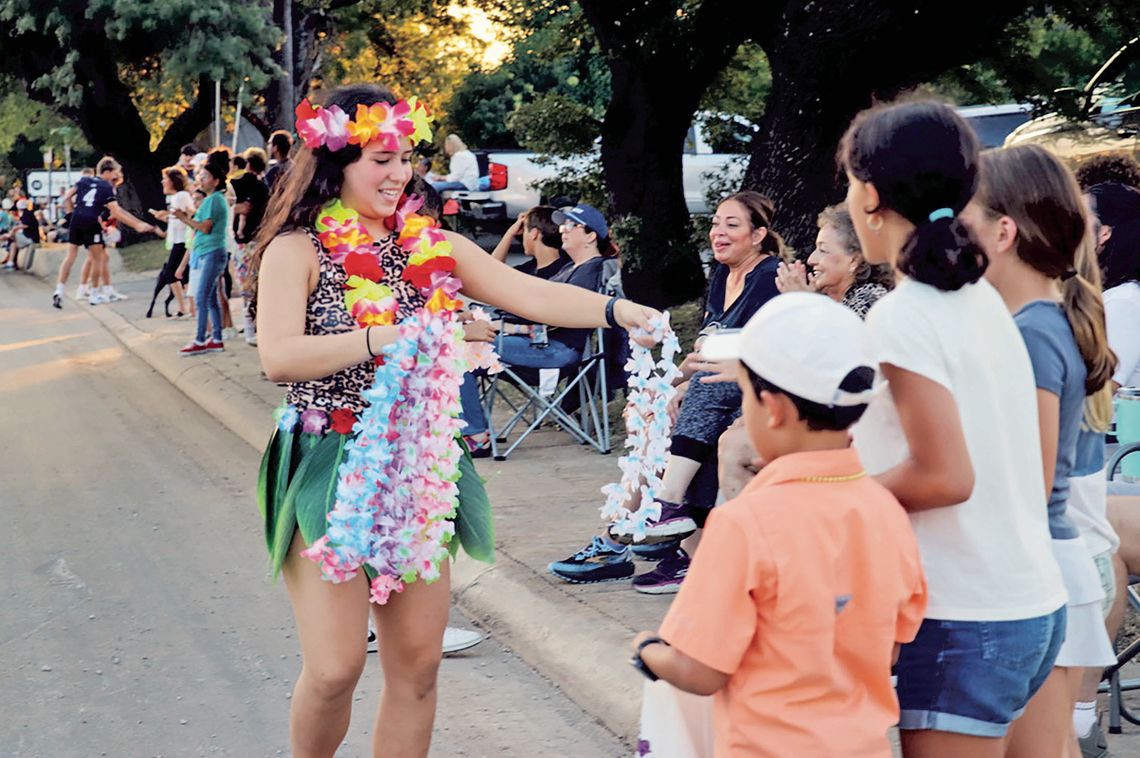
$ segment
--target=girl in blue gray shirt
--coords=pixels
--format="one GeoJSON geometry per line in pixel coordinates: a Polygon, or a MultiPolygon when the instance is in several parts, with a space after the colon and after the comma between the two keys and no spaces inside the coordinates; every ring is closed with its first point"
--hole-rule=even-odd
{"type": "Polygon", "coordinates": [[[1105,392],[1116,361],[1107,344],[1099,277],[1092,260],[1088,213],[1074,176],[1055,156],[1040,147],[1026,146],[986,152],[982,159],[982,186],[964,215],[992,262],[984,275],[997,290],[1012,313],[1026,345],[1033,368],[1036,387],[1044,483],[1053,549],[1068,591],[1066,637],[1051,674],[1011,730],[1006,755],[1059,755],[1071,744],[1069,755],[1079,755],[1071,716],[1085,667],[1099,669],[1116,661],[1102,615],[1103,590],[1095,563],[1067,510],[1081,427],[1103,430],[1110,413],[1111,396],[1105,392]]]}

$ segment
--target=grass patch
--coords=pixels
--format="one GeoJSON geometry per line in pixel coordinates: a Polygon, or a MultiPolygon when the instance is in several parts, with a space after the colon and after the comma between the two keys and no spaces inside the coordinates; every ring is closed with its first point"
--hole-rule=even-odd
{"type": "Polygon", "coordinates": [[[154,239],[124,247],[119,249],[124,269],[131,272],[147,272],[161,269],[168,258],[168,253],[163,239],[154,239]]]}

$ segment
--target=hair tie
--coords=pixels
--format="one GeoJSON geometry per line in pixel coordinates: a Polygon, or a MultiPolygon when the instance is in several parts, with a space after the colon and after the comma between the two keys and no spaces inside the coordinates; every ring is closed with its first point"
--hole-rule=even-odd
{"type": "Polygon", "coordinates": [[[1062,281],[1066,281],[1078,275],[1078,273],[1075,269],[1071,268],[1061,274],[1060,278],[1062,281]]]}
{"type": "Polygon", "coordinates": [[[932,223],[942,218],[953,219],[956,215],[952,209],[948,207],[944,207],[931,212],[928,217],[929,221],[932,223]]]}

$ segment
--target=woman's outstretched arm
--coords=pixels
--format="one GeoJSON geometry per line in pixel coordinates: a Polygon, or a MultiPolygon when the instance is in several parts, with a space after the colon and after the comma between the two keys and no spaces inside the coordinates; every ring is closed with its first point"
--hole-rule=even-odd
{"type": "MultiPolygon", "coordinates": [[[[519,272],[493,258],[464,237],[448,232],[457,264],[456,272],[463,284],[463,293],[469,297],[502,308],[534,322],[574,328],[606,326],[605,310],[609,297],[573,285],[551,282],[519,272]]],[[[614,314],[617,321],[623,328],[647,327],[650,319],[660,315],[657,310],[622,299],[615,305],[614,314]]]]}

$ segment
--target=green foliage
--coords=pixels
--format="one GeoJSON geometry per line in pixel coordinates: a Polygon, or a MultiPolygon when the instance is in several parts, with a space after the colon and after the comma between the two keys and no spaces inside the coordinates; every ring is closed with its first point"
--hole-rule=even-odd
{"type": "Polygon", "coordinates": [[[0,68],[28,83],[33,96],[45,96],[67,108],[79,107],[86,78],[87,56],[106,56],[101,62],[124,66],[160,66],[169,78],[193,81],[201,74],[234,85],[247,78],[253,88],[263,86],[277,70],[269,56],[280,40],[265,6],[259,3],[234,3],[227,0],[154,0],[146,3],[117,0],[95,0],[85,3],[32,3],[25,0],[0,0],[0,21],[14,30],[0,68]]]}
{"type": "MultiPolygon", "coordinates": [[[[556,13],[549,6],[520,12],[519,23],[525,33],[514,45],[511,55],[503,65],[491,72],[477,72],[468,77],[447,106],[449,124],[472,145],[488,148],[518,148],[523,141],[507,121],[521,107],[542,100],[558,109],[568,101],[577,104],[578,125],[600,121],[610,97],[609,74],[605,62],[577,4],[573,4],[556,13]]],[[[533,110],[518,123],[527,124],[543,117],[533,110]]],[[[598,136],[596,125],[589,143],[598,136]]]]}
{"type": "Polygon", "coordinates": [[[1043,109],[1067,111],[1073,105],[1071,97],[1056,91],[1083,86],[1108,58],[1135,33],[1135,28],[1125,23],[1109,5],[1103,5],[1090,18],[1059,6],[1042,15],[1032,11],[1015,20],[1006,31],[1004,44],[994,47],[994,55],[974,63],[953,69],[931,83],[932,90],[963,104],[983,103],[1030,102],[1043,109]]]}
{"type": "Polygon", "coordinates": [[[754,123],[759,122],[772,85],[772,75],[767,56],[756,43],[746,43],[739,46],[734,56],[727,66],[719,73],[701,99],[700,111],[741,116],[754,123]]]}
{"type": "Polygon", "coordinates": [[[548,92],[531,102],[522,104],[508,117],[507,124],[521,146],[532,151],[558,157],[562,157],[589,152],[598,136],[600,125],[591,108],[557,92],[548,92]]]}

